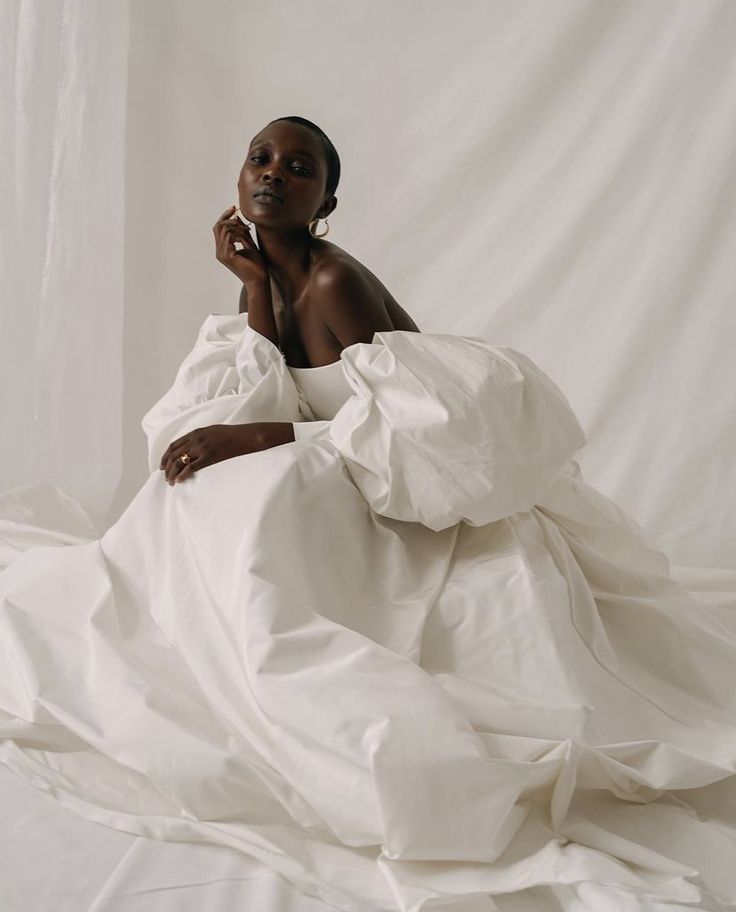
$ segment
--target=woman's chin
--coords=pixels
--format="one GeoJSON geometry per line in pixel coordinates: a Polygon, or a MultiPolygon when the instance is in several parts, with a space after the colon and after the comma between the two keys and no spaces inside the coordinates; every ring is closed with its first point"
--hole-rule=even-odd
{"type": "Polygon", "coordinates": [[[252,227],[264,229],[292,232],[303,229],[308,230],[308,224],[295,224],[287,223],[275,213],[265,212],[260,212],[253,215],[241,210],[243,216],[252,227]]]}
{"type": "Polygon", "coordinates": [[[247,211],[241,208],[240,211],[243,217],[250,223],[257,226],[272,227],[283,227],[283,223],[279,217],[279,213],[273,212],[268,210],[264,211],[259,210],[258,212],[247,211]]]}

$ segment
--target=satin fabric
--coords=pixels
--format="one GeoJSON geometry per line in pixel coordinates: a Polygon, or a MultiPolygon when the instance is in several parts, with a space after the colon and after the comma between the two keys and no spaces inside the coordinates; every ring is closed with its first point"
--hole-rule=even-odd
{"type": "Polygon", "coordinates": [[[151,475],[121,517],[100,539],[87,538],[77,509],[33,546],[34,505],[12,504],[0,527],[8,567],[0,577],[0,761],[69,807],[96,822],[154,838],[230,845],[264,862],[304,892],[347,912],[450,908],[467,912],[500,908],[502,896],[528,890],[567,910],[719,909],[736,902],[735,666],[736,618],[732,601],[700,602],[671,576],[668,560],[631,517],[583,481],[575,456],[585,436],[560,389],[524,354],[468,336],[387,332],[342,350],[341,367],[352,393],[312,437],[208,466],[180,485],[168,486],[157,463],[171,440],[205,424],[273,420],[301,424],[315,418],[276,346],[247,326],[247,315],[212,315],[204,323],[171,388],[143,417],[151,475]]]}

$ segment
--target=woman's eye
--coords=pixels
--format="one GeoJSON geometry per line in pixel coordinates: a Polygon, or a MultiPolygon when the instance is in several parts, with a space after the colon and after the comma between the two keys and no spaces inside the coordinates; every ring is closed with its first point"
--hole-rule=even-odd
{"type": "MultiPolygon", "coordinates": [[[[294,171],[303,175],[308,176],[312,173],[310,169],[298,165],[293,166],[294,171]]],[[[267,157],[262,154],[258,154],[250,157],[250,160],[256,163],[258,163],[267,157]]]]}

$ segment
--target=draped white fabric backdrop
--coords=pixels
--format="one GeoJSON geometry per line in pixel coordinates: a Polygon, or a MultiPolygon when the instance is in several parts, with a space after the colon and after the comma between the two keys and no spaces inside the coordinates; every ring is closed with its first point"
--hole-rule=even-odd
{"type": "Polygon", "coordinates": [[[3,438],[0,454],[0,489],[49,482],[79,500],[102,531],[116,519],[147,476],[141,415],[164,392],[205,314],[237,311],[238,281],[215,261],[211,224],[236,197],[236,178],[251,137],[272,117],[298,113],[319,123],[336,144],[344,167],[328,237],[374,270],[425,331],[457,331],[519,349],[534,359],[565,391],[589,438],[579,459],[585,478],[635,516],[677,564],[736,568],[736,383],[733,249],[736,241],[736,56],[736,4],[723,0],[461,0],[285,0],[269,5],[248,0],[128,2],[2,0],[0,7],[0,187],[0,398],[3,438]]]}
{"type": "MultiPolygon", "coordinates": [[[[736,568],[736,385],[733,251],[736,245],[736,57],[736,3],[722,0],[285,0],[270,4],[248,0],[114,0],[0,0],[0,493],[19,486],[52,483],[80,501],[102,531],[115,521],[146,477],[146,446],[139,419],[168,386],[206,313],[237,311],[238,284],[214,259],[211,225],[235,196],[236,177],[250,137],[274,116],[298,113],[321,124],[342,154],[343,174],[328,237],[371,267],[426,331],[458,331],[517,348],[532,357],[565,391],[589,438],[579,459],[585,478],[634,515],[678,564],[736,568]]],[[[143,840],[81,819],[1,771],[0,803],[7,812],[0,836],[0,882],[6,907],[34,912],[138,912],[154,904],[162,910],[254,908],[312,912],[311,903],[234,850],[143,840]]]]}
{"type": "Polygon", "coordinates": [[[123,469],[123,371],[125,147],[126,89],[128,62],[128,11],[126,3],[104,5],[74,0],[50,3],[2,0],[0,7],[0,197],[0,415],[3,438],[0,454],[0,492],[15,484],[54,483],[79,500],[99,521],[108,507],[123,469]]]}

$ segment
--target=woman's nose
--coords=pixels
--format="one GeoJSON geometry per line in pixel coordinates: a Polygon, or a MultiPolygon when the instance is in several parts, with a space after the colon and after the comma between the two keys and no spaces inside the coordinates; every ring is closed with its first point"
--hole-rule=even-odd
{"type": "Polygon", "coordinates": [[[264,179],[269,182],[274,183],[283,183],[283,178],[280,172],[280,169],[276,167],[273,167],[266,170],[263,174],[264,179]]]}

